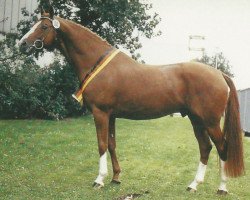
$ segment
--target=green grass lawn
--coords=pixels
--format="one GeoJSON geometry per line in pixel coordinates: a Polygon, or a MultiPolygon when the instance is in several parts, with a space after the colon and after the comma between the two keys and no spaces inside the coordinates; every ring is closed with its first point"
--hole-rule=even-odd
{"type": "Polygon", "coordinates": [[[109,156],[108,161],[109,174],[105,181],[105,187],[100,190],[93,190],[92,184],[98,173],[98,166],[99,158],[94,124],[91,116],[81,118],[58,121],[30,120],[0,120],[0,199],[89,199],[113,199],[131,193],[149,192],[138,199],[153,199],[157,200],[166,199],[250,199],[250,176],[248,172],[250,165],[250,139],[244,139],[246,170],[246,175],[240,178],[229,180],[228,187],[230,194],[225,197],[216,196],[216,192],[220,181],[218,166],[218,158],[214,147],[211,153],[204,184],[200,185],[196,193],[186,193],[186,188],[193,179],[195,175],[199,160],[198,146],[188,119],[176,117],[166,117],[156,120],[143,121],[117,120],[117,152],[122,170],[121,177],[122,185],[113,185],[109,183],[112,177],[112,168],[109,156]]]}

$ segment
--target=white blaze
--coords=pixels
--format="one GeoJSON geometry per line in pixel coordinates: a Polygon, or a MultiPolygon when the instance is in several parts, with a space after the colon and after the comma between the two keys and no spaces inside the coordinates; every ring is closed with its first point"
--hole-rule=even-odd
{"type": "Polygon", "coordinates": [[[18,44],[19,46],[23,41],[23,40],[29,37],[36,29],[40,24],[42,22],[40,21],[38,22],[32,27],[30,31],[25,34],[21,39],[18,44]]]}

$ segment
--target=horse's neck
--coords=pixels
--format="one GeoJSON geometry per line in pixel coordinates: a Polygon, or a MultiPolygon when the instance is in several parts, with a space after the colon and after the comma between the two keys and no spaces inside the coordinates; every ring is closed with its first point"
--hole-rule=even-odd
{"type": "Polygon", "coordinates": [[[86,74],[103,54],[111,47],[108,43],[104,41],[98,36],[86,28],[69,21],[59,18],[61,25],[61,42],[60,49],[69,60],[74,66],[77,74],[80,81],[82,81],[86,74]]]}

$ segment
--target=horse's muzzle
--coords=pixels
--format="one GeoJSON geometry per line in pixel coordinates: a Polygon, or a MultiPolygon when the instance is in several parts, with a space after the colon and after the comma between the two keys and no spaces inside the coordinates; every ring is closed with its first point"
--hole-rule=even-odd
{"type": "Polygon", "coordinates": [[[19,48],[21,52],[28,55],[29,54],[31,54],[34,48],[33,46],[29,44],[26,40],[24,40],[18,44],[19,46],[19,48]]]}

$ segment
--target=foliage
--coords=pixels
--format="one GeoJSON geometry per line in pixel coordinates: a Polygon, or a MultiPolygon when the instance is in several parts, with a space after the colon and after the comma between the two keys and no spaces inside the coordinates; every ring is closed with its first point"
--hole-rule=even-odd
{"type": "Polygon", "coordinates": [[[233,77],[234,76],[231,69],[232,67],[229,63],[229,62],[226,58],[222,52],[219,53],[212,56],[209,56],[206,54],[199,60],[198,61],[211,66],[216,68],[216,63],[217,65],[217,69],[221,70],[223,72],[231,77],[233,77]]]}
{"type": "Polygon", "coordinates": [[[32,25],[36,20],[37,22],[37,16],[38,10],[37,10],[33,13],[29,13],[27,9],[25,8],[26,7],[22,8],[22,14],[25,18],[19,22],[17,26],[18,34],[20,38],[26,33],[29,31],[32,26],[32,25]]]}
{"type": "MultiPolygon", "coordinates": [[[[199,155],[198,144],[193,133],[192,127],[188,118],[172,117],[165,117],[157,120],[137,121],[117,119],[117,153],[119,162],[122,169],[121,184],[117,185],[110,184],[112,173],[111,163],[108,155],[108,169],[109,173],[105,181],[105,187],[100,190],[93,190],[92,184],[98,173],[98,163],[99,157],[96,139],[94,122],[92,116],[82,118],[61,120],[57,122],[45,120],[0,120],[0,197],[7,200],[32,199],[75,199],[98,200],[112,200],[130,193],[148,193],[141,196],[138,200],[143,199],[153,200],[194,199],[205,200],[209,199],[224,200],[249,199],[250,195],[249,184],[250,176],[248,172],[244,177],[228,180],[229,195],[223,197],[216,195],[220,180],[218,158],[215,146],[211,151],[204,183],[199,185],[196,193],[187,193],[186,188],[194,178],[199,161],[199,155]]],[[[246,169],[250,169],[250,139],[244,139],[246,169]]]]}
{"type": "MultiPolygon", "coordinates": [[[[140,56],[134,52],[138,49],[141,48],[140,37],[142,35],[148,38],[155,36],[160,34],[160,32],[154,33],[154,30],[160,20],[158,14],[148,14],[148,13],[152,7],[152,4],[144,3],[138,0],[108,0],[103,1],[99,0],[55,0],[51,3],[55,9],[56,13],[60,16],[64,18],[70,19],[87,27],[108,41],[112,45],[117,46],[122,45],[125,49],[129,49],[134,58],[138,58],[140,56]]],[[[41,4],[46,6],[47,0],[40,0],[41,4]]]]}
{"type": "Polygon", "coordinates": [[[78,86],[78,82],[74,73],[70,66],[67,64],[62,64],[58,61],[56,61],[47,68],[41,68],[37,65],[32,57],[26,57],[18,52],[16,45],[16,36],[10,35],[6,35],[6,39],[1,41],[0,42],[0,48],[4,50],[0,52],[0,118],[29,118],[34,117],[39,118],[60,119],[74,115],[78,115],[82,113],[82,109],[78,105],[73,99],[71,95],[78,86]]]}

